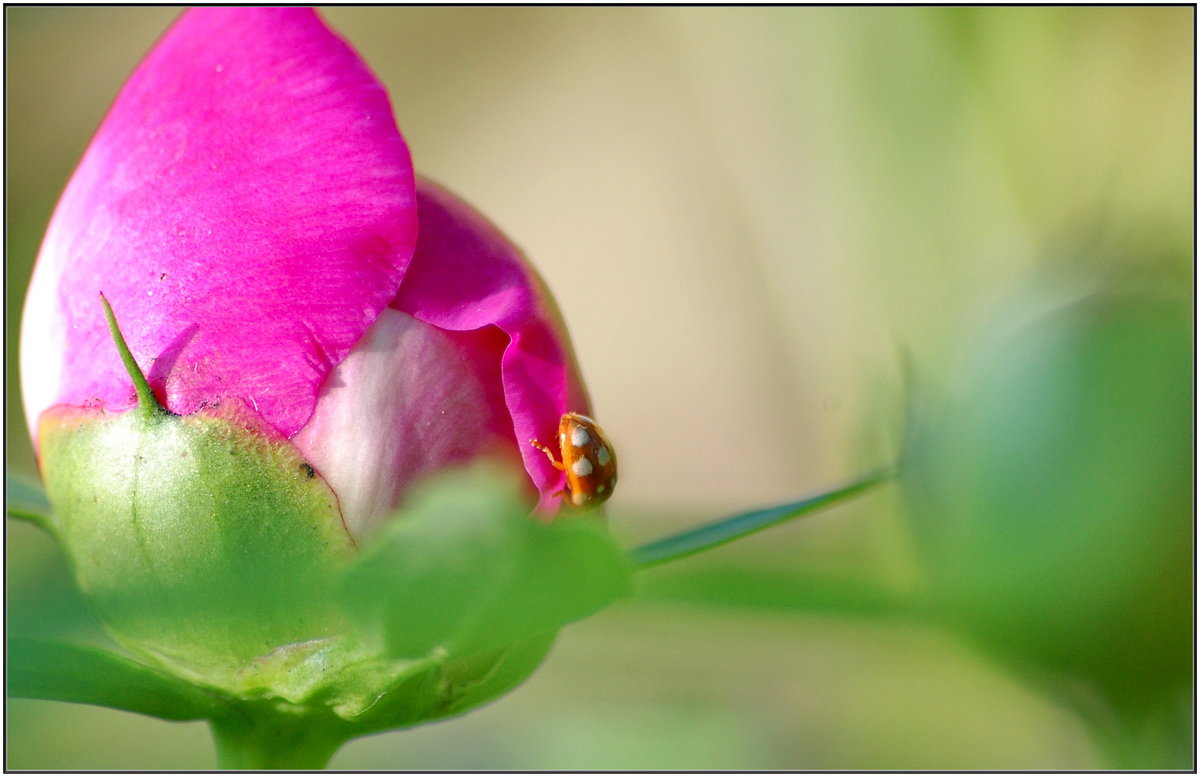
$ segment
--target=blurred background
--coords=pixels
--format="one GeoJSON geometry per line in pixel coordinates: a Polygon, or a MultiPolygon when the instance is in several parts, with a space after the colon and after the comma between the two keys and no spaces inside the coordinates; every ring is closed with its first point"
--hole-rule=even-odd
{"type": "MultiPolygon", "coordinates": [[[[851,503],[641,576],[639,595],[564,631],[547,663],[515,693],[460,719],[354,741],[333,758],[335,769],[999,769],[1191,768],[1193,558],[1194,8],[371,8],[322,11],[386,84],[418,170],[470,200],[525,249],[559,299],[594,399],[595,414],[621,452],[621,485],[608,510],[613,533],[630,546],[714,517],[824,491],[905,454],[906,476],[851,503]]],[[[16,347],[23,291],[55,201],[121,83],[178,12],[171,8],[8,8],[6,16],[6,449],[10,470],[36,472],[19,400],[16,347]]],[[[214,763],[207,729],[90,707],[11,699],[6,720],[8,769],[198,769],[214,763]]],[[[7,624],[12,634],[93,631],[53,543],[30,526],[7,522],[7,624]]]]}

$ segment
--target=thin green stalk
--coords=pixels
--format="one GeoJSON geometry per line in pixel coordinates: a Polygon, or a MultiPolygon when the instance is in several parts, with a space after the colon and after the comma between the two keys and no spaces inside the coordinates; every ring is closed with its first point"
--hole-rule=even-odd
{"type": "Polygon", "coordinates": [[[53,534],[55,530],[52,518],[47,515],[10,506],[5,509],[6,516],[17,520],[24,521],[36,526],[44,531],[53,534]]]}
{"type": "Polygon", "coordinates": [[[769,527],[844,500],[893,477],[897,471],[890,467],[875,472],[850,485],[807,499],[727,517],[681,533],[675,534],[636,548],[629,553],[635,569],[644,569],[711,549],[769,527]]]}

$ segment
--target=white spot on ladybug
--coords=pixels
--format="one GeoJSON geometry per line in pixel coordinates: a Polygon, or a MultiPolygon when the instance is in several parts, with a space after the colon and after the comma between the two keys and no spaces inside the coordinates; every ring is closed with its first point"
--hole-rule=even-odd
{"type": "Polygon", "coordinates": [[[604,493],[608,485],[604,483],[600,483],[596,489],[596,494],[600,494],[604,493]]]}
{"type": "Polygon", "coordinates": [[[576,460],[572,465],[573,472],[578,476],[582,477],[590,475],[593,470],[590,460],[584,457],[576,460]]]}
{"type": "Polygon", "coordinates": [[[577,506],[582,505],[587,499],[587,495],[581,492],[576,492],[572,494],[572,502],[577,506]]]}
{"type": "Polygon", "coordinates": [[[571,443],[576,447],[581,447],[587,444],[591,439],[586,429],[581,426],[577,426],[572,430],[571,437],[571,443]]]}
{"type": "Polygon", "coordinates": [[[611,459],[609,449],[606,447],[600,447],[596,454],[598,462],[600,466],[607,466],[611,459]]]}

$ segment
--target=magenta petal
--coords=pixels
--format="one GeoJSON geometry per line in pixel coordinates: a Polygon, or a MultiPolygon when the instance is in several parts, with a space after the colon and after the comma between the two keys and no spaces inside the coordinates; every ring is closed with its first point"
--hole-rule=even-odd
{"type": "Polygon", "coordinates": [[[539,277],[517,249],[492,224],[457,197],[427,181],[418,180],[420,235],[416,252],[393,306],[417,319],[448,330],[472,330],[494,324],[510,338],[501,360],[501,378],[506,402],[525,467],[541,495],[540,510],[551,513],[558,503],[557,493],[564,485],[564,475],[550,464],[545,455],[527,443],[534,438],[554,446],[561,414],[570,411],[589,413],[589,403],[561,317],[539,277]]]}
{"type": "Polygon", "coordinates": [[[209,8],[187,11],[134,73],[107,115],[60,202],[44,242],[26,306],[22,346],[25,399],[30,425],[50,405],[95,403],[116,408],[131,404],[132,390],[106,330],[97,293],[107,294],[133,352],[170,410],[186,414],[227,397],[243,399],[284,435],[293,435],[312,414],[320,385],[394,297],[412,252],[416,234],[415,191],[409,154],[394,122],[386,93],[356,54],[306,8],[209,8]]]}

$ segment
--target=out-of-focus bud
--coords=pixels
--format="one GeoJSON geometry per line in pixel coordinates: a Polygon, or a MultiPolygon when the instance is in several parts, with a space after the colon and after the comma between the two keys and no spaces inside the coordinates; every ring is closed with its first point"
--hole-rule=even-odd
{"type": "Polygon", "coordinates": [[[1105,703],[1137,721],[1165,712],[1189,686],[1192,665],[1193,363],[1192,311],[1185,295],[1151,288],[1106,287],[1032,317],[1010,312],[981,338],[942,407],[927,407],[905,478],[913,508],[912,522],[928,572],[928,602],[940,613],[1019,666],[1083,695],[1098,693],[1105,703]]]}

